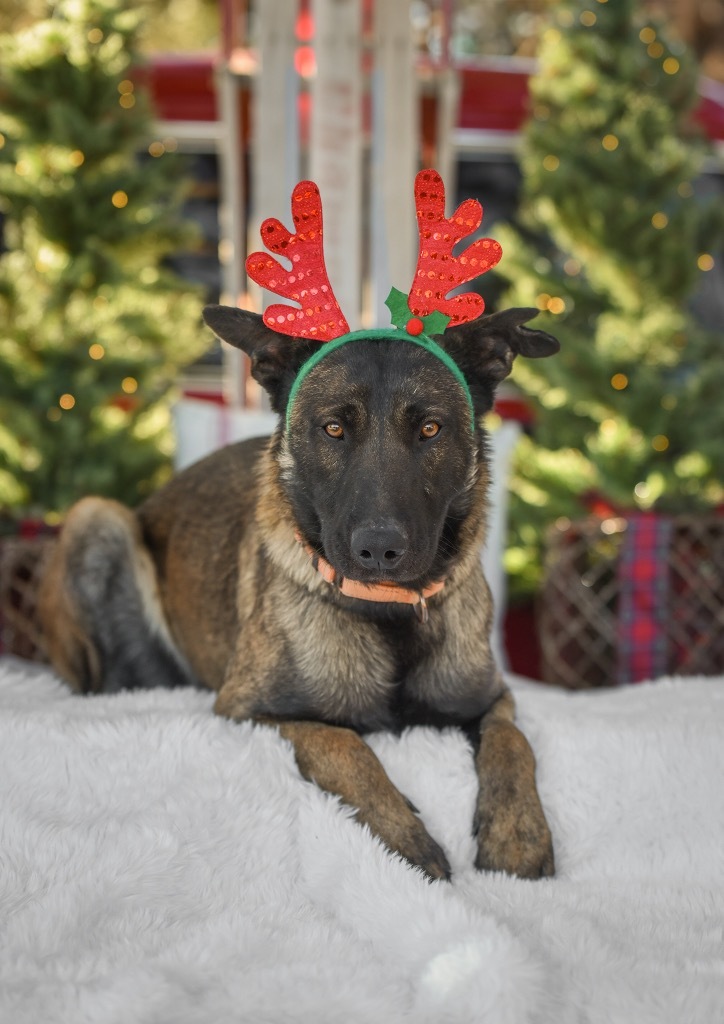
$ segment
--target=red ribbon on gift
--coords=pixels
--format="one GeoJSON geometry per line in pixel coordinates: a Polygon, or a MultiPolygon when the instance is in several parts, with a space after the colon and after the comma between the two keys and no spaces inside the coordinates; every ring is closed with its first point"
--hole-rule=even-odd
{"type": "Polygon", "coordinates": [[[669,643],[667,625],[670,603],[670,576],[669,555],[673,530],[672,518],[656,513],[632,513],[627,517],[628,521],[619,562],[618,572],[620,585],[617,622],[618,642],[618,663],[617,682],[631,683],[654,679],[669,671],[669,643]]]}

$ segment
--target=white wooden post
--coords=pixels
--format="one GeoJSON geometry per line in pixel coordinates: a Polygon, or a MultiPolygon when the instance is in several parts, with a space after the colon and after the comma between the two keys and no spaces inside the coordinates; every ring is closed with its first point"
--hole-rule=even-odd
{"type": "MultiPolygon", "coordinates": [[[[296,0],[264,0],[256,6],[257,32],[257,48],[260,64],[255,81],[254,95],[252,164],[253,172],[253,208],[249,223],[249,252],[262,248],[259,230],[262,221],[272,215],[291,228],[290,199],[293,188],[299,180],[300,161],[299,121],[297,107],[299,85],[294,63],[296,43],[294,30],[298,7],[296,0]]],[[[254,305],[260,310],[273,300],[250,282],[249,287],[254,299],[254,305]]]]}
{"type": "Polygon", "coordinates": [[[438,93],[438,106],[436,132],[437,143],[436,148],[436,167],[445,182],[447,196],[451,196],[451,205],[456,193],[457,183],[457,165],[454,138],[460,99],[460,85],[459,74],[453,66],[447,66],[439,74],[437,89],[438,93]]]}
{"type": "MultiPolygon", "coordinates": [[[[224,128],[219,144],[221,199],[219,216],[221,241],[219,252],[221,271],[221,302],[236,305],[243,290],[243,233],[244,187],[241,154],[239,84],[237,78],[226,60],[218,72],[218,94],[221,120],[224,128]]],[[[233,406],[243,405],[243,353],[223,343],[222,354],[224,372],[223,383],[226,400],[233,406]]]]}
{"type": "Polygon", "coordinates": [[[324,246],[326,266],[335,295],[352,331],[360,325],[362,222],[362,133],[361,0],[313,0],[312,9],[315,25],[315,45],[317,72],[312,84],[312,104],[310,150],[310,176],[320,188],[324,211],[324,246]]]}
{"type": "Polygon", "coordinates": [[[451,34],[455,0],[442,0],[441,13],[443,20],[443,32],[441,61],[442,67],[438,77],[437,90],[438,97],[436,133],[436,168],[445,182],[447,195],[454,197],[456,192],[457,180],[454,136],[458,113],[460,96],[460,77],[454,66],[451,50],[451,34]]]}
{"type": "Polygon", "coordinates": [[[415,266],[417,235],[413,188],[414,177],[418,168],[419,104],[413,35],[411,29],[409,0],[376,0],[374,11],[374,65],[372,79],[372,105],[371,262],[372,304],[375,326],[388,326],[390,314],[384,303],[392,285],[406,293],[411,285],[415,266]]]}

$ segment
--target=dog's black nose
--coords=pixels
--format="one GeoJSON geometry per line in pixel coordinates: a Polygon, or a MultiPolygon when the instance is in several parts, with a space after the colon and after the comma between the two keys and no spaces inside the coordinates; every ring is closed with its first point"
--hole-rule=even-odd
{"type": "Polygon", "coordinates": [[[354,529],[351,536],[351,547],[353,556],[357,563],[366,569],[384,572],[395,568],[401,561],[407,549],[407,537],[399,527],[391,524],[372,524],[360,526],[354,529]]]}

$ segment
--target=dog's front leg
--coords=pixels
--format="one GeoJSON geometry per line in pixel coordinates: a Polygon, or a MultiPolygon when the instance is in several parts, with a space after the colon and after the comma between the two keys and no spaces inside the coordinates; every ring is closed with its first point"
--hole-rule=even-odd
{"type": "Polygon", "coordinates": [[[343,801],[354,809],[357,820],[364,824],[392,850],[397,852],[411,863],[418,866],[432,879],[450,878],[450,868],[444,852],[428,833],[409,803],[390,781],[377,757],[360,736],[351,729],[316,722],[300,721],[267,722],[277,725],[282,736],[292,743],[299,768],[303,776],[327,791],[340,796],[343,801]]]}
{"type": "Polygon", "coordinates": [[[482,870],[500,870],[525,878],[537,878],[554,875],[554,860],[551,836],[537,791],[535,776],[535,758],[527,740],[514,723],[515,707],[512,695],[506,690],[481,719],[479,741],[475,757],[479,786],[476,815],[478,850],[475,866],[482,870]]]}

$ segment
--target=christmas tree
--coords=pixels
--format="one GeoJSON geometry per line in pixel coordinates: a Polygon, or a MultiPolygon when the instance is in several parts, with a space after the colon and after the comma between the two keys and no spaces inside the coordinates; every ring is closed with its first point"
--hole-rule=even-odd
{"type": "Polygon", "coordinates": [[[103,494],[133,504],[155,487],[170,469],[170,401],[179,368],[196,358],[208,343],[199,321],[200,296],[163,266],[165,256],[186,246],[190,237],[179,219],[180,167],[162,141],[153,139],[149,107],[132,78],[138,18],[122,0],[53,0],[49,17],[23,32],[0,38],[0,208],[3,212],[5,252],[0,262],[0,507],[21,514],[59,515],[83,493],[103,494]]]}
{"type": "Polygon", "coordinates": [[[694,184],[706,150],[692,133],[691,109],[696,99],[696,69],[682,44],[668,40],[661,26],[649,17],[639,16],[632,1],[557,4],[553,24],[542,34],[538,71],[531,81],[532,115],[524,131],[522,162],[523,182],[519,223],[495,231],[506,255],[499,269],[510,283],[504,304],[535,306],[552,314],[542,326],[560,338],[563,350],[555,359],[517,364],[514,377],[537,409],[534,439],[526,438],[518,449],[512,489],[512,538],[507,557],[514,588],[531,590],[540,580],[542,547],[547,527],[556,520],[579,517],[597,503],[607,508],[684,510],[722,501],[721,439],[724,434],[724,368],[721,340],[694,323],[688,303],[700,275],[714,266],[713,252],[724,236],[721,209],[707,208],[696,199],[694,184]]]}

